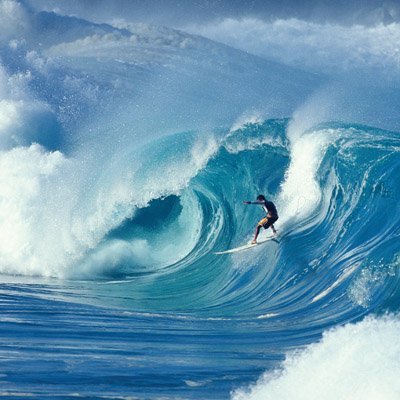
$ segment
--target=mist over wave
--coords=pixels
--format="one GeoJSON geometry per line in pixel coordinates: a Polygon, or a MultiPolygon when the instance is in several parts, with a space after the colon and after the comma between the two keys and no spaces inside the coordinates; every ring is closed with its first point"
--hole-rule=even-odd
{"type": "Polygon", "coordinates": [[[399,64],[398,45],[400,30],[400,24],[394,20],[388,23],[378,20],[369,24],[360,24],[346,25],[331,21],[320,22],[303,20],[296,18],[265,20],[255,17],[223,18],[207,22],[185,25],[186,30],[255,54],[276,62],[316,74],[324,77],[324,84],[313,96],[319,100],[312,111],[314,115],[320,113],[322,104],[324,119],[363,123],[388,129],[399,130],[399,112],[396,105],[399,101],[399,64]],[[328,110],[330,117],[325,114],[328,110]]]}
{"type": "MultiPolygon", "coordinates": [[[[36,333],[16,349],[28,359],[27,352],[52,338],[52,322],[59,334],[67,366],[54,373],[64,385],[57,394],[83,393],[82,372],[74,363],[71,348],[88,356],[85,340],[72,341],[70,324],[81,336],[96,340],[96,356],[102,368],[94,370],[136,375],[133,384],[128,375],[117,392],[106,384],[105,395],[209,398],[212,392],[225,399],[234,388],[245,387],[267,369],[266,375],[253,388],[232,392],[233,398],[289,397],[300,381],[329,364],[330,377],[348,351],[355,351],[350,367],[361,369],[371,384],[357,395],[371,397],[382,380],[387,399],[399,392],[392,377],[399,372],[385,345],[367,359],[368,365],[381,364],[390,372],[386,379],[362,365],[361,352],[392,339],[394,353],[399,351],[393,336],[398,324],[399,292],[399,205],[400,139],[396,42],[397,23],[372,27],[326,25],[291,19],[267,22],[256,19],[224,20],[207,31],[209,36],[233,47],[175,29],[119,20],[106,25],[52,12],[36,11],[25,2],[1,0],[0,9],[0,264],[5,298],[13,303],[3,320],[5,342],[14,343],[15,324],[31,324],[36,333]],[[260,207],[243,205],[243,200],[252,200],[261,192],[276,203],[279,212],[278,237],[250,251],[220,257],[213,253],[246,244],[262,214],[260,207]],[[128,346],[132,362],[115,367],[105,348],[123,353],[128,346]],[[290,352],[318,341],[323,340],[293,357],[290,352]],[[154,370],[136,360],[154,360],[154,370]],[[61,325],[55,320],[59,314],[45,313],[51,309],[60,310],[61,325]],[[25,296],[35,307],[25,312],[25,296]],[[77,386],[63,381],[64,371],[77,386]],[[163,377],[152,392],[155,375],[163,377]],[[187,371],[180,368],[191,353],[187,371]]],[[[44,395],[31,380],[11,367],[4,377],[14,396],[25,385],[27,394],[44,395]]],[[[345,383],[338,371],[329,393],[342,392],[346,397],[361,380],[360,374],[345,383]]],[[[107,373],[91,374],[87,396],[96,394],[107,373]]],[[[37,359],[54,360],[51,345],[37,359]]],[[[315,386],[297,392],[308,399],[315,386]]],[[[34,371],[40,362],[35,359],[29,367],[34,371]]],[[[205,35],[205,26],[195,30],[205,35]]]]}
{"type": "Polygon", "coordinates": [[[399,55],[397,51],[397,45],[400,33],[400,25],[396,22],[385,24],[381,22],[369,25],[342,25],[330,22],[319,23],[294,18],[286,19],[278,19],[268,22],[261,19],[247,17],[242,19],[228,18],[203,25],[194,25],[187,27],[187,31],[192,31],[215,40],[246,50],[252,53],[290,65],[315,72],[322,72],[328,75],[338,75],[356,70],[361,71],[370,69],[380,75],[388,75],[398,83],[397,76],[399,65],[399,55]]]}

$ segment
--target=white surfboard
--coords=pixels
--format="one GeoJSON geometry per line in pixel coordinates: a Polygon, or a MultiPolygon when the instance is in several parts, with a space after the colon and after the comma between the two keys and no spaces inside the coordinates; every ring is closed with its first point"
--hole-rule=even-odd
{"type": "Polygon", "coordinates": [[[235,253],[253,248],[259,245],[267,242],[273,240],[277,241],[278,237],[278,235],[274,235],[261,239],[255,244],[249,243],[245,245],[235,248],[220,252],[215,252],[214,254],[218,255],[235,253]]]}

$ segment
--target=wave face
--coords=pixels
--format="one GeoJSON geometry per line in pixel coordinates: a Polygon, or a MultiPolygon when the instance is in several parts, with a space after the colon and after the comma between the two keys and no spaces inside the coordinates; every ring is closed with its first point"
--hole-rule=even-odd
{"type": "Polygon", "coordinates": [[[361,310],[382,303],[382,297],[389,298],[396,280],[399,257],[397,252],[398,220],[388,216],[398,215],[397,195],[398,191],[399,134],[372,128],[331,123],[311,129],[295,139],[288,139],[288,120],[268,120],[261,123],[250,123],[205,146],[198,147],[198,136],[188,133],[174,135],[150,145],[144,150],[150,159],[144,166],[143,181],[156,181],[159,188],[158,167],[167,172],[170,177],[183,174],[187,183],[184,188],[160,198],[151,199],[146,207],[137,209],[133,215],[108,233],[101,243],[72,268],[74,277],[109,280],[107,290],[112,291],[113,280],[118,280],[117,287],[127,292],[124,301],[134,305],[139,292],[149,298],[141,299],[142,311],[157,310],[197,313],[212,316],[257,316],[288,313],[293,305],[298,318],[301,308],[310,319],[310,308],[323,302],[325,319],[336,321],[359,305],[361,310]],[[254,198],[262,187],[279,209],[280,238],[251,251],[228,256],[215,256],[214,252],[238,246],[251,239],[255,224],[263,215],[259,207],[243,205],[242,199],[254,198]],[[208,160],[189,181],[186,177],[188,166],[177,153],[196,158],[195,151],[209,156],[208,160]]]}
{"type": "MultiPolygon", "coordinates": [[[[112,26],[33,10],[16,1],[1,1],[0,90],[0,218],[1,328],[4,395],[125,398],[293,398],[293,389],[302,398],[315,398],[315,386],[297,386],[311,375],[323,382],[326,377],[314,373],[329,366],[330,382],[328,397],[339,392],[346,398],[365,377],[371,385],[357,392],[360,399],[378,399],[378,385],[387,399],[398,398],[398,341],[394,333],[399,325],[400,285],[400,203],[400,134],[393,114],[389,115],[391,130],[386,129],[385,113],[368,113],[369,126],[337,95],[344,87],[342,82],[332,91],[333,83],[291,67],[264,60],[205,39],[169,29],[140,24],[112,26]],[[230,255],[213,254],[248,242],[263,212],[259,207],[242,203],[253,199],[262,192],[278,207],[277,238],[251,250],[230,255]],[[363,369],[350,383],[335,375],[348,351],[354,354],[351,371],[363,369]],[[363,353],[373,352],[365,361],[388,370],[384,377],[363,366],[363,353]],[[242,389],[262,375],[260,381],[248,389],[242,389]],[[291,352],[310,345],[298,355],[291,352]]],[[[397,96],[385,98],[390,114],[397,96]]]]}

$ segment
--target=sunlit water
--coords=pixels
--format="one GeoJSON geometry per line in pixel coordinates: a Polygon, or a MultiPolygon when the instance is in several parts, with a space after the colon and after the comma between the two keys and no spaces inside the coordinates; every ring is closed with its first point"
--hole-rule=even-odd
{"type": "Polygon", "coordinates": [[[0,320],[1,395],[44,398],[86,398],[307,399],[312,398],[397,399],[400,392],[397,378],[400,371],[399,306],[400,133],[365,124],[363,118],[340,122],[326,111],[327,89],[321,90],[321,78],[251,56],[207,40],[171,30],[140,25],[122,29],[47,13],[34,14],[18,2],[2,1],[0,58],[0,298],[2,309],[0,320]],[[243,205],[243,200],[252,200],[261,192],[276,203],[280,215],[277,238],[248,251],[225,256],[213,253],[241,245],[250,240],[256,223],[263,215],[260,207],[243,205]],[[320,94],[304,101],[316,89],[320,94]]]}

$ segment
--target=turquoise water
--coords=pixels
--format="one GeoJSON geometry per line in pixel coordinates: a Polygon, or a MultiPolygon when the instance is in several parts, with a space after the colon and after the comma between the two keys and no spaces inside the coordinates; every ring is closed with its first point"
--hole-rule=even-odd
{"type": "Polygon", "coordinates": [[[2,32],[0,82],[0,302],[2,310],[0,320],[1,395],[6,397],[65,398],[267,399],[316,398],[376,398],[395,399],[399,392],[397,381],[399,366],[399,218],[400,134],[393,115],[364,113],[372,97],[361,98],[353,117],[345,102],[327,113],[320,100],[328,95],[323,77],[267,61],[205,39],[165,28],[138,26],[131,31],[49,13],[35,13],[20,3],[12,2],[2,8],[12,11],[2,32]],[[278,239],[233,256],[213,254],[248,242],[263,212],[260,207],[243,204],[243,200],[253,200],[262,192],[279,208],[278,239]]]}

